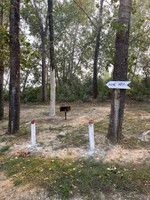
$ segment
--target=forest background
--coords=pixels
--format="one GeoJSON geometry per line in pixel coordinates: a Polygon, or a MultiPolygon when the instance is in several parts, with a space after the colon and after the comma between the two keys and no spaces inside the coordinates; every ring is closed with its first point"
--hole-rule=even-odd
{"type": "MultiPolygon", "coordinates": [[[[87,0],[78,0],[74,1],[65,0],[61,1],[54,1],[54,17],[55,54],[56,72],[56,101],[74,101],[78,100],[87,101],[92,101],[93,97],[93,69],[94,55],[100,10],[101,5],[99,1],[87,0]]],[[[47,1],[37,1],[21,0],[21,17],[20,36],[21,52],[21,77],[20,81],[21,93],[21,98],[22,102],[29,102],[48,101],[50,94],[50,76],[49,41],[47,19],[47,1]],[[45,82],[43,87],[43,75],[45,82]],[[44,87],[46,91],[43,93],[44,87]],[[44,76],[43,74],[44,67],[44,76]]],[[[127,96],[132,99],[139,100],[146,100],[150,98],[150,22],[150,2],[147,0],[133,0],[131,19],[131,23],[129,47],[128,74],[128,80],[131,81],[131,90],[127,90],[127,96]]],[[[119,29],[117,21],[118,17],[118,6],[119,1],[115,0],[106,0],[103,5],[103,12],[101,18],[101,29],[100,42],[97,71],[98,77],[98,91],[97,100],[103,101],[110,98],[112,92],[105,85],[108,81],[112,79],[111,73],[113,69],[114,62],[115,44],[116,31],[119,29]]],[[[0,43],[3,47],[0,60],[4,60],[4,99],[8,100],[9,96],[8,94],[10,67],[9,60],[9,18],[10,2],[7,0],[4,3],[4,24],[0,29],[1,40],[0,43]]]]}

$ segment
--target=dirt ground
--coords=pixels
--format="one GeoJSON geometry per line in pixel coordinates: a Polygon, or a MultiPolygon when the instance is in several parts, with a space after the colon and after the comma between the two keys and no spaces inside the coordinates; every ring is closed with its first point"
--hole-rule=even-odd
{"type": "MultiPolygon", "coordinates": [[[[104,162],[115,162],[124,165],[129,163],[140,164],[144,162],[149,162],[150,158],[150,145],[141,148],[125,148],[121,144],[113,145],[107,140],[106,135],[109,122],[110,107],[110,103],[69,103],[65,104],[57,104],[56,109],[56,116],[52,117],[49,116],[49,105],[36,105],[28,104],[21,106],[21,118],[20,122],[21,126],[21,130],[25,129],[30,133],[30,125],[32,120],[35,120],[36,130],[36,147],[32,149],[30,135],[27,139],[23,137],[18,140],[12,140],[16,142],[11,143],[11,148],[4,154],[9,155],[17,155],[17,152],[23,152],[30,151],[32,155],[37,155],[49,158],[55,157],[76,159],[77,158],[86,158],[91,157],[97,160],[101,160],[104,162]],[[81,136],[87,140],[88,140],[88,128],[89,120],[93,120],[95,123],[102,122],[103,129],[96,130],[95,135],[95,152],[90,152],[88,143],[77,146],[72,143],[62,143],[63,140],[69,132],[71,132],[82,129],[81,136]],[[71,106],[71,111],[67,113],[67,120],[65,120],[64,113],[59,111],[60,106],[64,106],[65,105],[71,106]]],[[[145,142],[150,144],[150,139],[149,132],[150,127],[148,121],[150,122],[150,115],[149,104],[141,105],[132,103],[126,105],[125,112],[126,124],[127,128],[122,130],[129,130],[125,132],[125,138],[129,139],[135,136],[140,141],[145,142]],[[142,120],[142,128],[137,131],[133,131],[132,123],[137,123],[137,127],[139,126],[142,120]]],[[[30,199],[44,199],[42,200],[50,199],[45,191],[38,188],[29,190],[28,186],[24,187],[13,187],[12,180],[7,178],[4,174],[0,174],[0,199],[13,199],[17,200],[30,199]],[[34,193],[40,192],[37,197],[34,193]]],[[[8,121],[4,119],[0,125],[0,138],[4,137],[6,138],[11,136],[6,135],[8,121]]],[[[137,196],[129,193],[130,199],[150,200],[150,196],[137,196]]],[[[120,194],[110,195],[110,199],[123,200],[120,194]]],[[[10,143],[10,140],[1,140],[0,144],[0,148],[10,143]]],[[[8,114],[8,107],[5,107],[5,113],[6,119],[8,114]]],[[[105,195],[101,194],[100,199],[105,199],[105,195]]],[[[76,200],[81,198],[75,197],[76,200]]],[[[51,199],[59,199],[54,197],[51,199]]]]}

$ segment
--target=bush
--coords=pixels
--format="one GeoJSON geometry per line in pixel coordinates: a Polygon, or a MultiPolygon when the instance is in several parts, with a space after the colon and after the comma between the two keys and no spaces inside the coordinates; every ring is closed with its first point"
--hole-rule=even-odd
{"type": "Polygon", "coordinates": [[[140,78],[136,76],[133,83],[132,82],[132,86],[130,90],[127,90],[127,96],[132,99],[135,100],[139,101],[143,101],[149,99],[150,97],[150,85],[148,86],[145,85],[145,81],[144,79],[140,79],[140,78]]]}
{"type": "Polygon", "coordinates": [[[30,87],[28,88],[26,88],[24,92],[21,92],[21,101],[25,102],[23,103],[29,102],[33,103],[41,101],[41,87],[35,87],[37,88],[30,87]]]}
{"type": "Polygon", "coordinates": [[[9,91],[8,90],[4,90],[4,101],[9,101],[9,91]]]}
{"type": "MultiPolygon", "coordinates": [[[[81,81],[80,79],[76,78],[72,81],[72,85],[70,86],[66,83],[59,85],[58,84],[57,91],[57,101],[73,101],[80,100],[84,102],[91,102],[93,98],[93,81],[92,77],[87,77],[85,80],[81,81]]],[[[111,90],[107,88],[106,84],[102,79],[98,79],[98,90],[99,94],[98,99],[99,100],[103,101],[109,98],[110,98],[111,90]]]]}

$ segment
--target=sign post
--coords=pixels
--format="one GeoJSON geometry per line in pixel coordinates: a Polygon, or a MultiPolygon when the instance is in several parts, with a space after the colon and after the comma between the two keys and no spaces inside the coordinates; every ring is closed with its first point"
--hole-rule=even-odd
{"type": "Polygon", "coordinates": [[[109,81],[106,85],[108,88],[113,89],[132,89],[127,85],[132,81],[109,81]]]}

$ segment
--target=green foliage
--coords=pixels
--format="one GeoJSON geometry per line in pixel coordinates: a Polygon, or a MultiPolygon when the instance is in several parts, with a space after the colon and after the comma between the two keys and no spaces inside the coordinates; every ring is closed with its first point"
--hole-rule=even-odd
{"type": "Polygon", "coordinates": [[[33,87],[29,87],[27,88],[22,92],[21,93],[21,99],[24,103],[29,102],[36,103],[34,102],[39,102],[41,99],[41,87],[31,88],[33,87]]]}
{"type": "Polygon", "coordinates": [[[145,78],[141,79],[139,76],[135,76],[134,80],[132,84],[132,88],[131,89],[127,91],[127,94],[131,99],[140,101],[144,101],[150,98],[150,89],[149,91],[150,83],[150,78],[146,78],[145,80],[145,78]]]}
{"type": "Polygon", "coordinates": [[[16,133],[17,139],[18,137],[22,137],[26,138],[31,135],[30,129],[29,128],[21,127],[20,130],[16,133]]]}
{"type": "Polygon", "coordinates": [[[20,82],[21,90],[23,90],[23,93],[26,88],[27,87],[32,84],[36,84],[40,82],[40,75],[38,69],[39,71],[39,65],[41,58],[40,54],[36,51],[34,47],[27,41],[27,39],[23,33],[22,32],[21,39],[21,67],[20,65],[21,71],[21,78],[20,82]],[[33,78],[30,78],[31,77],[33,78]]]}
{"type": "MultiPolygon", "coordinates": [[[[81,100],[85,102],[88,101],[92,101],[93,94],[92,71],[92,63],[95,45],[95,41],[97,29],[96,29],[99,5],[91,0],[76,0],[76,4],[74,1],[63,0],[65,1],[54,1],[55,52],[56,64],[57,96],[57,101],[72,101],[81,100]],[[71,82],[71,86],[69,86],[69,66],[72,78],[71,82]],[[93,23],[90,23],[89,16],[93,23]]],[[[149,60],[149,52],[148,50],[150,45],[149,32],[149,10],[150,12],[149,0],[133,0],[131,22],[129,58],[129,73],[130,81],[134,76],[133,80],[132,89],[127,91],[129,97],[133,99],[141,100],[149,98],[149,60]],[[140,71],[144,77],[137,80],[136,75],[140,71]]],[[[40,101],[41,93],[39,87],[41,84],[41,51],[42,47],[41,44],[39,27],[40,25],[34,6],[29,0],[25,0],[21,6],[21,14],[26,26],[29,27],[29,35],[33,36],[35,40],[31,45],[22,30],[20,35],[21,49],[21,99],[25,102],[35,102],[40,101]]],[[[114,65],[115,43],[115,36],[117,31],[123,34],[126,29],[125,25],[119,25],[117,21],[118,15],[118,0],[111,0],[111,6],[106,2],[103,12],[101,40],[98,64],[98,75],[101,77],[108,69],[114,65]]],[[[1,39],[0,44],[4,44],[4,51],[0,56],[5,62],[5,73],[9,73],[9,34],[8,30],[9,8],[10,1],[6,0],[5,2],[5,20],[4,27],[0,27],[0,31],[1,39]]],[[[99,78],[98,83],[98,89],[99,93],[98,100],[103,101],[110,97],[111,90],[105,86],[106,81],[99,78]]],[[[36,1],[36,2],[44,28],[46,23],[47,15],[47,1],[36,1]]],[[[49,50],[46,45],[46,61],[47,63],[49,50]]],[[[4,96],[5,100],[9,100],[7,90],[4,96]]],[[[46,38],[46,44],[48,44],[48,38],[46,38]]]]}
{"type": "Polygon", "coordinates": [[[4,101],[9,101],[9,91],[8,90],[4,90],[4,101]]]}
{"type": "MultiPolygon", "coordinates": [[[[93,95],[93,80],[91,77],[87,77],[82,81],[76,78],[72,81],[72,85],[70,87],[67,83],[61,84],[58,86],[57,87],[57,100],[60,101],[75,101],[80,100],[84,102],[87,102],[92,101],[93,95]]],[[[98,100],[102,100],[101,101],[108,99],[110,96],[111,91],[105,86],[105,84],[107,81],[107,79],[105,83],[102,79],[98,79],[98,89],[99,93],[98,100]]]]}
{"type": "Polygon", "coordinates": [[[127,25],[126,24],[122,24],[118,23],[119,22],[115,19],[113,20],[112,20],[111,24],[113,31],[117,32],[116,31],[120,34],[118,35],[123,35],[127,29],[127,25]]]}
{"type": "Polygon", "coordinates": [[[10,146],[8,145],[4,146],[0,149],[0,154],[4,153],[5,151],[9,150],[10,146]]]}
{"type": "Polygon", "coordinates": [[[109,78],[105,80],[101,79],[98,79],[98,100],[100,101],[104,101],[108,99],[110,99],[111,95],[111,91],[106,85],[106,83],[110,81],[110,78],[109,78]]]}

